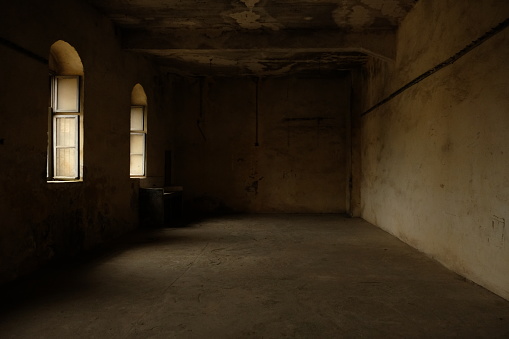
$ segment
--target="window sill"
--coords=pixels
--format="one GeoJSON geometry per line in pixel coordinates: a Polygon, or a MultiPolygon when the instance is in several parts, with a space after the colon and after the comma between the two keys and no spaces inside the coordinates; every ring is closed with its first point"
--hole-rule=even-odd
{"type": "Polygon", "coordinates": [[[83,183],[83,180],[48,180],[47,183],[50,184],[55,184],[72,183],[83,183]]]}

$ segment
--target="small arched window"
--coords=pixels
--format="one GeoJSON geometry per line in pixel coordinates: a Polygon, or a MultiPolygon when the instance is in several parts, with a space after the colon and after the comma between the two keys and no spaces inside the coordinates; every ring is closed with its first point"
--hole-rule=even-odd
{"type": "Polygon", "coordinates": [[[147,97],[143,88],[140,84],[136,84],[133,89],[131,95],[130,124],[130,177],[141,177],[145,176],[146,170],[146,147],[147,125],[147,97]]]}
{"type": "Polygon", "coordinates": [[[82,62],[76,50],[66,42],[59,40],[52,45],[50,49],[49,66],[51,89],[49,125],[48,132],[48,180],[78,180],[82,179],[83,137],[82,119],[83,115],[82,91],[84,71],[82,62]]]}

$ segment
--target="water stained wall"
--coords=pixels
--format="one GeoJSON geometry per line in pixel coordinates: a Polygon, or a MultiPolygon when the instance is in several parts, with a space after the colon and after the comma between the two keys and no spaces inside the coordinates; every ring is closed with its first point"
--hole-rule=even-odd
{"type": "Polygon", "coordinates": [[[322,77],[240,78],[197,78],[193,80],[183,80],[177,96],[180,101],[176,110],[176,155],[177,181],[185,187],[186,205],[194,211],[208,212],[227,211],[250,212],[315,212],[319,213],[344,212],[348,209],[347,185],[350,165],[349,140],[350,98],[349,77],[347,73],[330,78],[322,77]]]}
{"type": "MultiPolygon", "coordinates": [[[[453,270],[509,299],[509,231],[506,224],[509,213],[509,157],[508,81],[509,29],[506,28],[446,67],[424,79],[365,116],[362,121],[362,217],[383,228],[436,259],[453,270]]],[[[366,109],[408,82],[451,57],[475,40],[509,17],[509,4],[501,1],[432,1],[420,1],[404,21],[399,32],[397,61],[393,64],[377,61],[370,62],[365,69],[364,103],[366,109]]]]}
{"type": "Polygon", "coordinates": [[[165,126],[161,117],[161,103],[158,77],[157,68],[145,59],[122,51],[112,24],[79,1],[57,1],[45,2],[31,1],[26,6],[4,5],[0,14],[0,31],[3,39],[0,45],[0,78],[3,83],[0,93],[0,246],[0,282],[8,281],[32,271],[50,260],[67,258],[105,243],[137,226],[138,203],[137,194],[139,181],[129,178],[129,113],[131,90],[136,83],[143,84],[149,98],[149,130],[151,134],[147,151],[151,165],[148,170],[150,176],[162,175],[163,169],[158,160],[166,146],[159,126],[165,126]],[[59,40],[65,41],[75,48],[83,63],[85,81],[83,91],[83,182],[47,182],[48,127],[50,94],[49,77],[50,66],[48,62],[51,44],[59,40]]]}

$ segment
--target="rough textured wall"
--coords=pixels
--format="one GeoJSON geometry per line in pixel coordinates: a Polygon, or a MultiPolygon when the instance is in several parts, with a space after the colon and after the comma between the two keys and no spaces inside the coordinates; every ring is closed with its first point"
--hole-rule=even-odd
{"type": "MultiPolygon", "coordinates": [[[[362,135],[362,216],[438,260],[451,269],[509,299],[509,228],[506,224],[509,217],[509,64],[509,29],[505,29],[451,65],[427,78],[363,118],[362,135]]],[[[472,1],[436,0],[419,2],[403,23],[399,32],[398,58],[395,64],[389,65],[374,61],[366,67],[365,78],[366,109],[392,91],[451,56],[509,16],[509,4],[505,1],[472,1]]]]}
{"type": "MultiPolygon", "coordinates": [[[[48,65],[10,47],[0,43],[0,77],[2,81],[0,98],[0,282],[6,281],[28,272],[52,258],[65,257],[93,247],[135,227],[137,223],[137,197],[138,181],[129,179],[129,111],[131,90],[136,83],[142,83],[149,98],[149,156],[162,152],[150,140],[162,133],[163,127],[154,78],[157,72],[146,60],[122,52],[111,24],[79,1],[18,1],[3,5],[0,14],[0,27],[1,37],[45,59],[49,58],[50,47],[56,40],[64,40],[76,49],[84,65],[84,181],[69,183],[46,183],[46,177],[49,89],[48,65]]],[[[149,157],[148,175],[162,175],[162,166],[152,167],[149,157]]]]}
{"type": "Polygon", "coordinates": [[[178,117],[176,124],[178,140],[175,164],[177,171],[177,182],[183,185],[188,207],[194,211],[289,212],[343,212],[347,210],[347,186],[349,170],[349,77],[345,75],[333,78],[300,78],[296,77],[260,79],[238,78],[183,79],[178,96],[181,102],[176,109],[178,117]]]}

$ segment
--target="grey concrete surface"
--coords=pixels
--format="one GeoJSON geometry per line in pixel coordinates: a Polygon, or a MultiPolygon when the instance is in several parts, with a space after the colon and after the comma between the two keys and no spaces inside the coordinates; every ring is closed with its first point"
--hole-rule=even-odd
{"type": "Polygon", "coordinates": [[[381,230],[360,219],[351,219],[338,215],[240,215],[207,219],[182,228],[145,230],[131,235],[106,251],[75,263],[52,268],[13,287],[4,287],[0,317],[0,338],[363,338],[509,338],[509,302],[445,269],[437,263],[381,230]]]}

